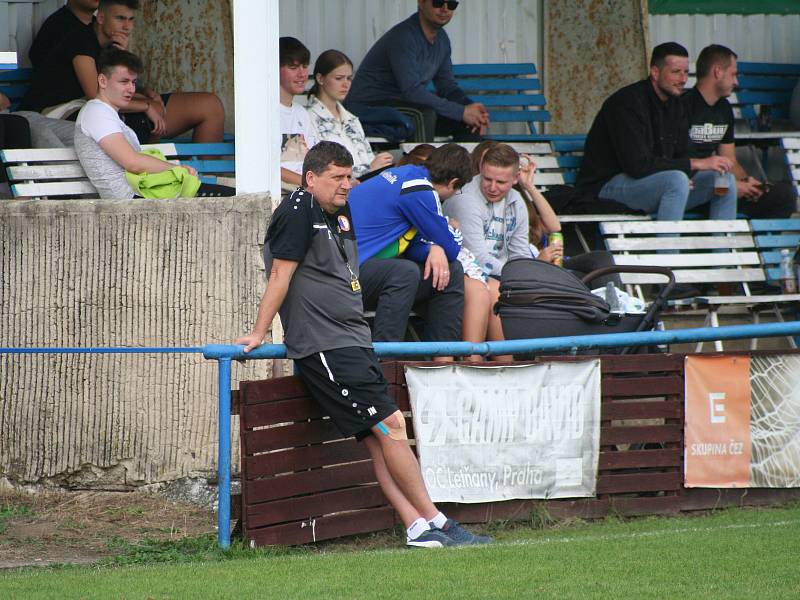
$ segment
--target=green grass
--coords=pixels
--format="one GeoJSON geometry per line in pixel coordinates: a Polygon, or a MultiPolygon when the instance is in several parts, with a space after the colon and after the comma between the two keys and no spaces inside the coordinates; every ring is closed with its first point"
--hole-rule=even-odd
{"type": "Polygon", "coordinates": [[[129,552],[130,561],[140,565],[59,568],[38,570],[27,569],[0,575],[0,598],[151,598],[155,599],[204,598],[407,598],[650,598],[659,599],[800,598],[800,505],[766,510],[729,510],[702,517],[615,519],[592,523],[574,523],[547,529],[512,528],[498,531],[496,545],[448,550],[343,550],[332,545],[323,550],[285,549],[252,553],[239,547],[224,558],[206,541],[187,542],[183,549],[154,548],[152,557],[129,552]]]}

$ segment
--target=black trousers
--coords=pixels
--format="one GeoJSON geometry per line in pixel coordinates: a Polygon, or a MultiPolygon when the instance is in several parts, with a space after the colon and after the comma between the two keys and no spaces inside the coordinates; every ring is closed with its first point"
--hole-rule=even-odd
{"type": "MultiPolygon", "coordinates": [[[[27,120],[21,116],[10,114],[0,114],[0,149],[31,148],[31,137],[29,124],[27,120]]],[[[0,164],[0,183],[7,182],[7,177],[5,169],[5,165],[0,164]]]]}
{"type": "Polygon", "coordinates": [[[749,218],[788,218],[796,209],[796,200],[794,187],[791,182],[780,182],[771,184],[770,189],[755,202],[742,198],[738,198],[737,207],[738,211],[744,214],[749,218]]]}
{"type": "Polygon", "coordinates": [[[376,312],[372,332],[373,341],[404,341],[409,313],[412,308],[423,317],[425,324],[422,337],[425,341],[460,341],[462,335],[461,328],[464,300],[463,268],[457,260],[449,263],[450,277],[448,286],[442,291],[435,290],[432,285],[432,277],[423,280],[424,266],[404,258],[380,259],[374,258],[366,261],[360,266],[359,275],[365,310],[376,312]]]}

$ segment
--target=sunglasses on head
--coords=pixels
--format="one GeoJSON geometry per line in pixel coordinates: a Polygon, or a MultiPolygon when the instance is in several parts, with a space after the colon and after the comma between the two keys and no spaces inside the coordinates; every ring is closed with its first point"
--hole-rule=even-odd
{"type": "Polygon", "coordinates": [[[446,4],[447,8],[452,11],[456,9],[459,3],[458,1],[454,0],[432,0],[431,4],[435,8],[440,8],[446,4]]]}

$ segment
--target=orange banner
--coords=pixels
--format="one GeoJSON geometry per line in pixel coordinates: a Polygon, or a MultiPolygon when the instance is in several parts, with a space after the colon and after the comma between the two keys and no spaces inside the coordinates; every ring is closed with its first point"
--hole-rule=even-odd
{"type": "Polygon", "coordinates": [[[750,358],[745,356],[728,357],[704,356],[686,356],[685,368],[685,487],[749,487],[750,481],[751,443],[750,428],[751,387],[750,378],[750,358]]]}

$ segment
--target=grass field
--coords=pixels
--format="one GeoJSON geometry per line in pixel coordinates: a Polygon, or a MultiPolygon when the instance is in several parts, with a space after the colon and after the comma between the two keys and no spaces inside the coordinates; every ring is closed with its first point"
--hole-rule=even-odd
{"type": "Polygon", "coordinates": [[[211,598],[497,598],[725,598],[800,599],[800,505],[771,509],[731,509],[704,516],[633,519],[571,524],[536,530],[518,527],[497,532],[494,546],[435,550],[390,549],[362,551],[332,546],[319,549],[279,549],[254,552],[236,548],[225,558],[209,547],[202,561],[177,552],[170,556],[154,555],[156,560],[189,561],[165,563],[154,562],[129,566],[68,567],[11,571],[0,574],[0,598],[127,598],[178,599],[211,598]]]}

